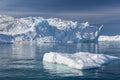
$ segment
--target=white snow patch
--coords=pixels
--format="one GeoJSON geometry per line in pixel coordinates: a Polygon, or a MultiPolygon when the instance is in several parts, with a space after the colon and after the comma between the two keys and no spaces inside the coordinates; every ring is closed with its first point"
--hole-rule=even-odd
{"type": "Polygon", "coordinates": [[[49,25],[53,26],[60,30],[63,30],[71,28],[73,29],[77,27],[77,22],[70,21],[62,20],[58,18],[50,18],[46,20],[49,22],[49,25]]]}
{"type": "Polygon", "coordinates": [[[43,43],[46,42],[55,42],[55,39],[51,36],[45,36],[47,37],[42,37],[38,39],[37,38],[37,42],[43,43]]]}
{"type": "Polygon", "coordinates": [[[78,32],[76,34],[76,38],[81,39],[82,39],[81,34],[82,33],[78,32]]]}
{"type": "Polygon", "coordinates": [[[88,22],[84,22],[84,23],[81,24],[86,27],[90,26],[88,22]]]}

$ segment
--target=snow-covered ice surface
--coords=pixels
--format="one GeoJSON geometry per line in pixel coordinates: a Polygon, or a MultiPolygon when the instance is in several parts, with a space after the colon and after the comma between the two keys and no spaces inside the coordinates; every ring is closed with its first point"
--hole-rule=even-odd
{"type": "Polygon", "coordinates": [[[52,18],[46,19],[42,17],[32,17],[16,18],[9,16],[4,15],[0,15],[0,42],[12,42],[10,43],[16,42],[27,41],[48,42],[63,42],[67,43],[72,42],[89,41],[97,41],[99,36],[99,32],[101,31],[102,26],[100,27],[98,27],[91,25],[87,22],[82,23],[75,21],[70,21],[64,20],[57,18],[52,18]]]}
{"type": "Polygon", "coordinates": [[[120,35],[115,35],[117,36],[100,36],[98,40],[99,41],[120,41],[120,35]]]}
{"type": "Polygon", "coordinates": [[[45,53],[44,57],[43,58],[43,62],[46,62],[58,64],[67,65],[69,67],[79,69],[88,69],[97,67],[101,67],[101,65],[105,64],[112,60],[117,59],[119,59],[117,57],[101,54],[95,54],[87,52],[78,52],[73,54],[65,53],[49,52],[51,53],[45,53]]]}

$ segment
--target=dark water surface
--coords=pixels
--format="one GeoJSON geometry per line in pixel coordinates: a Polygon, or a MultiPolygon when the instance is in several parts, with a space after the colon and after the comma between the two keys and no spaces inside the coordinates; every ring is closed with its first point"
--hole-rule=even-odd
{"type": "Polygon", "coordinates": [[[98,43],[87,43],[69,44],[64,44],[46,43],[37,44],[33,43],[32,44],[28,43],[24,43],[8,44],[0,44],[0,80],[120,80],[120,61],[115,61],[96,69],[84,70],[82,70],[72,69],[66,66],[56,64],[44,63],[43,64],[42,60],[44,53],[53,51],[54,52],[66,52],[72,54],[75,52],[83,51],[84,52],[101,53],[116,56],[120,57],[120,42],[100,42],[98,43]]]}

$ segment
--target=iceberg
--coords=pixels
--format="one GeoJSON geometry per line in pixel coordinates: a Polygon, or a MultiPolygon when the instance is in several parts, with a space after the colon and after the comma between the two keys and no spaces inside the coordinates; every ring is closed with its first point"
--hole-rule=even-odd
{"type": "Polygon", "coordinates": [[[47,62],[57,64],[67,65],[68,67],[78,69],[88,69],[92,68],[101,67],[101,65],[105,64],[112,60],[117,59],[119,59],[117,57],[101,54],[95,54],[87,52],[78,52],[73,54],[65,53],[49,52],[51,53],[45,53],[44,57],[43,58],[43,62],[47,62]]]}
{"type": "Polygon", "coordinates": [[[120,41],[120,35],[115,35],[117,36],[100,36],[98,40],[99,41],[120,41]]]}
{"type": "Polygon", "coordinates": [[[9,43],[20,42],[27,41],[34,42],[32,41],[41,42],[62,42],[67,43],[71,42],[92,41],[97,41],[99,36],[100,31],[103,26],[98,27],[91,25],[87,22],[82,23],[75,21],[70,21],[64,20],[57,18],[50,18],[46,19],[42,17],[31,17],[15,18],[11,16],[4,15],[0,15],[0,42],[11,42],[9,43]]]}

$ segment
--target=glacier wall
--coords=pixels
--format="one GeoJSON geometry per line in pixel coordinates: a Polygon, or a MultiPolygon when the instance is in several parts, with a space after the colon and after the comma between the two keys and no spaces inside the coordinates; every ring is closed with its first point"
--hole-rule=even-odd
{"type": "Polygon", "coordinates": [[[99,32],[101,31],[102,26],[98,27],[91,25],[87,22],[81,23],[76,21],[72,21],[62,20],[58,18],[52,18],[46,19],[42,17],[32,17],[16,18],[9,16],[4,15],[0,15],[0,42],[11,43],[24,41],[28,41],[33,42],[33,41],[38,42],[62,42],[66,43],[79,42],[97,41],[99,36],[99,32]]]}

